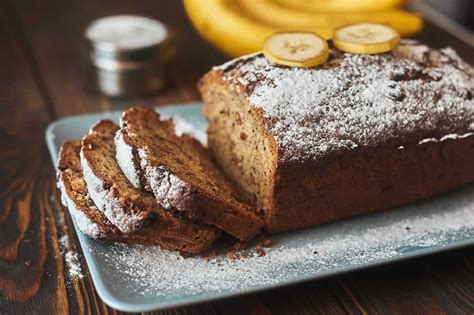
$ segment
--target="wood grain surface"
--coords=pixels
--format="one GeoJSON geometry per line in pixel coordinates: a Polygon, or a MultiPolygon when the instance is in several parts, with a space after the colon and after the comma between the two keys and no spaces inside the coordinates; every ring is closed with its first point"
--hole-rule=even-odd
{"type": "MultiPolygon", "coordinates": [[[[120,313],[106,306],[97,295],[87,269],[85,278],[75,280],[69,276],[63,254],[64,250],[80,250],[69,214],[60,204],[58,192],[55,186],[55,173],[47,152],[43,136],[47,124],[58,117],[77,114],[126,108],[136,102],[155,105],[195,100],[199,98],[195,85],[198,78],[212,66],[224,62],[226,58],[201,39],[192,28],[187,20],[180,1],[126,1],[2,0],[0,4],[0,264],[0,314],[96,314],[120,313]],[[89,22],[101,16],[124,13],[147,15],[161,20],[172,29],[177,47],[177,53],[171,65],[168,87],[156,97],[124,101],[111,100],[96,93],[90,83],[82,38],[84,29],[89,22]],[[64,248],[60,239],[65,237],[70,240],[64,248]]],[[[338,314],[342,313],[457,314],[474,314],[474,251],[472,247],[446,253],[251,295],[160,312],[158,314],[338,314]]],[[[474,49],[428,23],[426,29],[420,37],[436,46],[452,45],[469,62],[474,63],[474,49]]],[[[87,268],[86,262],[82,260],[83,269],[87,268]]]]}

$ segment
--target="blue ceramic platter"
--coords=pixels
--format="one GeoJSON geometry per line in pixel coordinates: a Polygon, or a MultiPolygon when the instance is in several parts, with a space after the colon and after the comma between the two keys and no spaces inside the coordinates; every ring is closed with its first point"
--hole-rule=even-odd
{"type": "MultiPolygon", "coordinates": [[[[129,246],[102,241],[91,240],[76,229],[85,258],[98,293],[105,303],[116,309],[135,312],[150,311],[208,301],[287,285],[425,255],[474,244],[474,185],[405,207],[285,234],[271,236],[273,246],[265,250],[267,255],[259,257],[253,244],[243,251],[241,259],[231,260],[224,254],[209,259],[197,258],[182,258],[176,253],[165,251],[153,246],[129,246]]],[[[117,121],[121,112],[111,112],[62,118],[50,124],[46,132],[46,139],[53,163],[56,165],[60,146],[64,140],[81,138],[98,119],[107,118],[117,121]]],[[[157,108],[161,115],[174,117],[196,136],[202,138],[206,123],[201,113],[201,102],[157,108]]]]}

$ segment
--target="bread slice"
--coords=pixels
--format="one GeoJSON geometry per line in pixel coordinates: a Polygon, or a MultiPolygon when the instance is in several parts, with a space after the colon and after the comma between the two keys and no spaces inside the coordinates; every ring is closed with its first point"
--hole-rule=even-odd
{"type": "Polygon", "coordinates": [[[63,205],[67,207],[80,230],[85,234],[92,238],[106,238],[113,239],[121,232],[114,226],[110,222],[97,208],[88,195],[87,187],[82,174],[79,155],[81,146],[80,140],[65,141],[59,153],[58,174],[58,180],[57,185],[61,192],[61,198],[63,205]]]}
{"type": "Polygon", "coordinates": [[[62,202],[69,210],[80,230],[91,238],[100,239],[105,239],[129,243],[159,245],[166,249],[179,250],[191,253],[198,253],[209,247],[219,234],[217,230],[182,219],[175,218],[171,215],[164,213],[162,217],[143,228],[133,233],[123,233],[110,222],[101,211],[100,212],[89,197],[86,184],[84,180],[80,160],[81,141],[66,141],[61,148],[59,159],[58,174],[58,186],[61,191],[62,202]]]}
{"type": "Polygon", "coordinates": [[[263,221],[258,217],[252,208],[240,201],[232,186],[218,170],[207,151],[198,141],[187,135],[179,136],[175,134],[172,120],[162,121],[157,113],[151,108],[136,106],[126,111],[121,118],[121,130],[116,135],[117,159],[123,170],[134,186],[154,193],[155,197],[159,204],[166,208],[174,208],[185,213],[188,217],[213,225],[242,240],[247,240],[258,234],[263,225],[263,221]]]}
{"type": "Polygon", "coordinates": [[[154,202],[153,197],[137,190],[129,183],[123,175],[115,160],[115,146],[113,140],[114,134],[120,128],[109,120],[102,120],[93,126],[87,135],[82,139],[81,160],[84,176],[87,186],[91,198],[97,206],[113,224],[123,232],[128,233],[138,229],[149,223],[159,210],[158,205],[154,202]]]}

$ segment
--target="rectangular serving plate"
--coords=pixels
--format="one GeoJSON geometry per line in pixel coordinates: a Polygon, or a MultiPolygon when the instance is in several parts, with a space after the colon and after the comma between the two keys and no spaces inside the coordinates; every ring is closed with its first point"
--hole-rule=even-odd
{"type": "MultiPolygon", "coordinates": [[[[279,287],[365,268],[386,264],[474,244],[474,220],[468,220],[474,218],[474,184],[459,190],[408,206],[361,217],[341,221],[294,232],[271,236],[272,246],[263,258],[256,255],[254,244],[242,252],[245,258],[232,261],[224,254],[208,260],[201,258],[179,259],[177,254],[164,251],[156,247],[139,247],[119,245],[108,242],[91,240],[76,228],[80,243],[98,294],[106,304],[118,310],[134,312],[150,311],[202,302],[279,287]]],[[[118,122],[120,111],[61,118],[50,124],[46,132],[46,140],[53,163],[57,165],[58,152],[63,140],[80,139],[97,120],[107,118],[118,122]]],[[[202,137],[207,124],[201,113],[201,102],[156,108],[164,117],[173,117],[186,125],[195,127],[202,137]]]]}

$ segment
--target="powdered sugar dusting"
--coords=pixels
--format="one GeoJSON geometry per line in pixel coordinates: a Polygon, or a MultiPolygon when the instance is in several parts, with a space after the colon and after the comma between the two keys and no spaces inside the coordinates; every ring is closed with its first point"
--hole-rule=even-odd
{"type": "Polygon", "coordinates": [[[123,133],[119,130],[116,134],[115,138],[114,138],[116,150],[115,149],[117,162],[124,174],[133,186],[138,189],[142,189],[139,176],[134,164],[133,148],[127,144],[123,137],[123,133]]]}
{"type": "Polygon", "coordinates": [[[367,147],[388,146],[396,148],[402,145],[415,145],[423,139],[433,137],[440,138],[447,134],[463,134],[472,130],[474,119],[474,69],[460,59],[451,48],[435,50],[414,41],[404,40],[395,50],[389,53],[374,55],[361,55],[343,54],[333,49],[329,61],[321,67],[307,69],[275,66],[261,55],[244,56],[215,69],[224,71],[223,78],[243,87],[250,103],[265,110],[266,125],[275,136],[281,152],[281,160],[299,160],[327,158],[341,152],[367,147]]]}
{"type": "Polygon", "coordinates": [[[82,211],[78,209],[75,202],[71,199],[67,193],[67,190],[62,181],[62,179],[60,179],[57,184],[57,185],[61,192],[61,196],[62,204],[67,207],[73,219],[76,223],[80,230],[85,234],[93,238],[99,237],[102,233],[100,227],[94,222],[82,211]]]}
{"type": "Polygon", "coordinates": [[[253,246],[242,252],[243,258],[235,260],[230,259],[223,255],[206,260],[202,258],[183,258],[176,253],[149,246],[133,246],[118,244],[109,247],[103,252],[96,252],[107,265],[110,273],[118,276],[117,289],[129,291],[131,295],[166,300],[186,296],[205,295],[215,293],[232,293],[278,284],[344,269],[353,269],[359,266],[397,259],[413,252],[447,246],[474,239],[474,187],[468,187],[463,190],[437,199],[401,209],[323,226],[278,236],[272,237],[273,247],[265,249],[266,255],[259,258],[253,246]]]}
{"type": "Polygon", "coordinates": [[[176,176],[168,171],[165,167],[161,166],[157,167],[150,165],[149,161],[146,157],[146,151],[139,148],[138,152],[142,169],[144,170],[144,174],[152,190],[157,202],[164,208],[167,209],[175,208],[179,210],[185,210],[182,206],[183,201],[185,201],[186,197],[189,192],[188,185],[181,180],[176,176]]]}
{"type": "Polygon", "coordinates": [[[419,145],[430,142],[442,142],[447,140],[451,140],[462,139],[469,137],[474,136],[474,132],[468,132],[470,133],[460,134],[448,134],[444,136],[439,139],[432,137],[434,138],[427,138],[422,140],[418,143],[419,145]]]}

